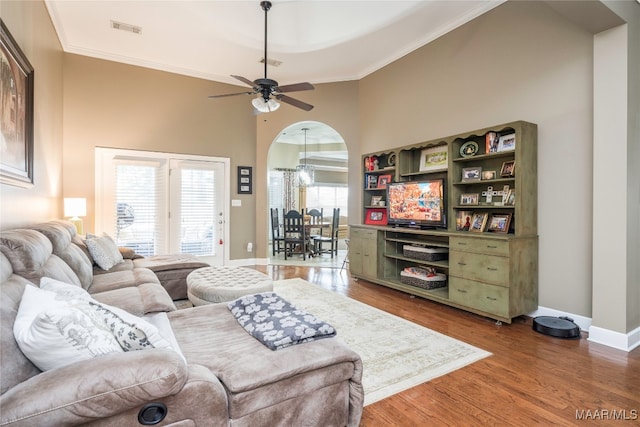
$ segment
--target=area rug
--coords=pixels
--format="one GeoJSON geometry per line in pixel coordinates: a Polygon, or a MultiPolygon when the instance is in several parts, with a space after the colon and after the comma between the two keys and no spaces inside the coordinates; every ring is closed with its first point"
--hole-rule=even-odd
{"type": "Polygon", "coordinates": [[[363,386],[365,395],[364,404],[368,405],[392,395],[463,367],[490,355],[490,353],[355,300],[312,284],[302,279],[290,279],[274,282],[274,291],[298,307],[331,324],[337,331],[336,339],[340,339],[361,356],[363,363],[363,386]]]}

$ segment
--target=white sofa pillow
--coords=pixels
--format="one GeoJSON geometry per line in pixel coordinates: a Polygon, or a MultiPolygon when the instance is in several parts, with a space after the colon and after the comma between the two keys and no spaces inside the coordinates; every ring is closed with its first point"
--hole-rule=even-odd
{"type": "Polygon", "coordinates": [[[56,299],[56,294],[28,285],[25,289],[18,311],[13,330],[17,343],[23,352],[40,370],[45,371],[80,361],[111,353],[123,352],[122,348],[111,332],[106,328],[96,327],[96,322],[82,310],[72,307],[68,302],[56,299]]]}
{"type": "Polygon", "coordinates": [[[83,241],[85,243],[95,263],[103,270],[107,270],[124,261],[123,257],[113,239],[105,234],[100,237],[91,235],[87,235],[88,238],[83,241]]]}
{"type": "Polygon", "coordinates": [[[156,327],[144,319],[127,312],[117,307],[101,303],[92,298],[87,291],[79,287],[47,277],[42,277],[39,288],[55,292],[58,298],[65,300],[78,309],[83,310],[93,318],[100,322],[98,326],[107,328],[119,343],[124,351],[141,350],[147,348],[172,348],[171,344],[161,335],[156,327]]]}

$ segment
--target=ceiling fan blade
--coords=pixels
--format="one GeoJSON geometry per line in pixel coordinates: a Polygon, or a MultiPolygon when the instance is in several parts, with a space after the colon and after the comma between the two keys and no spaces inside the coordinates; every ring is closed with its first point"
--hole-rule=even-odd
{"type": "Polygon", "coordinates": [[[244,77],[235,75],[231,75],[231,77],[235,78],[252,87],[252,88],[256,88],[256,86],[254,82],[244,77]]]}
{"type": "Polygon", "coordinates": [[[300,83],[281,86],[277,87],[275,91],[283,93],[288,92],[303,91],[310,90],[314,90],[314,86],[307,82],[303,82],[305,83],[300,83]]]}
{"type": "Polygon", "coordinates": [[[240,93],[235,93],[218,95],[214,95],[207,97],[210,98],[219,98],[232,96],[241,95],[252,95],[255,93],[253,92],[238,92],[240,93]]]}
{"type": "Polygon", "coordinates": [[[301,101],[290,97],[286,95],[279,94],[274,96],[281,101],[289,104],[298,108],[308,111],[313,110],[314,106],[301,101]]]}

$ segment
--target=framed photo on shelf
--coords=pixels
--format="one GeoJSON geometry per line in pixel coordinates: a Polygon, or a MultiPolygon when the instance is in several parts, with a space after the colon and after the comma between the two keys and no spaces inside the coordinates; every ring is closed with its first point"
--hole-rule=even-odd
{"type": "Polygon", "coordinates": [[[482,177],[482,167],[467,167],[469,168],[464,168],[462,169],[462,173],[461,182],[471,182],[480,181],[482,177]]]}
{"type": "Polygon", "coordinates": [[[478,205],[479,203],[479,193],[462,193],[460,199],[460,205],[478,205]]]}
{"type": "Polygon", "coordinates": [[[424,149],[421,152],[419,168],[419,172],[430,172],[443,171],[448,169],[448,153],[446,144],[438,146],[424,149]]]}
{"type": "Polygon", "coordinates": [[[498,151],[498,147],[499,141],[498,135],[496,132],[490,131],[485,134],[485,143],[486,145],[485,150],[485,154],[487,154],[494,153],[498,151]]]}
{"type": "Polygon", "coordinates": [[[516,161],[512,160],[511,161],[503,162],[500,173],[501,177],[514,177],[515,175],[515,162],[516,161]]]}
{"type": "Polygon", "coordinates": [[[460,210],[456,212],[456,231],[469,231],[471,227],[471,220],[473,216],[474,212],[465,210],[460,210]]]}
{"type": "Polygon", "coordinates": [[[498,140],[498,145],[497,152],[510,151],[515,150],[516,142],[516,137],[515,133],[511,133],[504,135],[500,136],[498,140]]]}
{"type": "Polygon", "coordinates": [[[486,170],[488,171],[482,171],[482,180],[491,180],[496,179],[496,171],[490,170],[486,170]]]}
{"type": "Polygon", "coordinates": [[[252,167],[244,166],[238,166],[237,171],[238,178],[238,182],[237,193],[240,194],[252,194],[252,167]]]}
{"type": "Polygon", "coordinates": [[[516,194],[515,189],[510,189],[504,201],[504,205],[507,206],[515,206],[515,198],[516,194]]]}
{"type": "Polygon", "coordinates": [[[378,185],[378,176],[374,175],[367,175],[366,178],[367,179],[366,186],[367,189],[376,189],[378,185]]]}
{"type": "Polygon", "coordinates": [[[0,183],[26,188],[32,188],[34,183],[34,69],[4,23],[0,19],[0,61],[2,72],[0,76],[0,94],[2,94],[2,113],[0,117],[0,135],[2,142],[0,149],[0,183]]]}
{"type": "Polygon", "coordinates": [[[389,173],[389,175],[380,175],[377,181],[377,185],[376,188],[379,189],[386,189],[387,185],[388,184],[392,181],[392,177],[389,173]]]}
{"type": "Polygon", "coordinates": [[[380,206],[380,203],[382,199],[382,196],[372,196],[371,199],[371,206],[380,206]]]}
{"type": "Polygon", "coordinates": [[[386,208],[367,208],[365,216],[365,224],[370,225],[387,225],[387,212],[386,208]]]}
{"type": "Polygon", "coordinates": [[[491,232],[502,233],[508,233],[511,220],[511,214],[492,214],[488,224],[487,231],[491,232]]]}
{"type": "Polygon", "coordinates": [[[474,212],[473,216],[471,220],[471,226],[469,231],[476,232],[483,232],[486,226],[488,218],[488,213],[484,212],[474,212]]]}

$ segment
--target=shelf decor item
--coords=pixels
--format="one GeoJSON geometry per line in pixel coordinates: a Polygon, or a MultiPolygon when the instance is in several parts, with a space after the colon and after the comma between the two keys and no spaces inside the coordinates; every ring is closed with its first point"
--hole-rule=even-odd
{"type": "Polygon", "coordinates": [[[510,189],[507,196],[505,202],[504,200],[504,205],[507,206],[515,206],[515,199],[516,193],[515,189],[510,189]]]}
{"type": "Polygon", "coordinates": [[[488,217],[488,212],[475,212],[472,218],[471,223],[470,231],[475,232],[484,232],[487,223],[488,217]]]}
{"type": "Polygon", "coordinates": [[[444,287],[446,286],[447,277],[444,273],[439,273],[431,267],[408,267],[400,272],[401,283],[417,287],[428,290],[444,287]]]}
{"type": "Polygon", "coordinates": [[[510,151],[515,150],[516,142],[516,136],[514,132],[509,134],[503,135],[499,137],[498,144],[497,152],[510,151]]]}
{"type": "Polygon", "coordinates": [[[485,134],[485,139],[486,143],[485,152],[487,154],[494,153],[498,151],[498,146],[499,142],[498,135],[496,132],[490,131],[485,134]]]}
{"type": "Polygon", "coordinates": [[[371,206],[380,206],[380,201],[382,200],[382,196],[372,196],[371,199],[371,206]]]}
{"type": "Polygon", "coordinates": [[[392,167],[395,166],[396,160],[396,155],[395,153],[391,153],[388,157],[387,162],[388,166],[392,167]]]}
{"type": "Polygon", "coordinates": [[[461,196],[460,201],[460,205],[478,205],[479,203],[479,193],[463,193],[461,196]]]}
{"type": "Polygon", "coordinates": [[[468,182],[473,182],[480,181],[482,176],[482,167],[469,167],[462,169],[462,173],[461,182],[467,183],[468,182]]]}
{"type": "Polygon", "coordinates": [[[378,185],[378,176],[374,175],[367,175],[366,188],[369,189],[376,189],[378,185]]]}
{"type": "Polygon", "coordinates": [[[482,180],[491,180],[496,179],[496,171],[482,171],[482,180]]]}
{"type": "Polygon", "coordinates": [[[366,208],[365,224],[370,225],[387,225],[387,210],[384,208],[366,208]]]}
{"type": "Polygon", "coordinates": [[[491,232],[502,233],[508,233],[511,219],[511,214],[493,214],[490,219],[488,224],[487,231],[491,232]]]}
{"type": "Polygon", "coordinates": [[[424,172],[431,172],[444,171],[448,169],[448,149],[446,145],[442,145],[434,147],[422,149],[420,158],[419,171],[424,172]]]}
{"type": "Polygon", "coordinates": [[[460,210],[456,212],[456,231],[469,231],[471,224],[471,220],[473,216],[474,212],[472,211],[460,210]]]}
{"type": "Polygon", "coordinates": [[[392,175],[388,174],[390,175],[383,175],[379,176],[377,183],[377,189],[386,189],[388,183],[389,184],[392,180],[392,175]]]}
{"type": "Polygon", "coordinates": [[[464,143],[462,145],[460,149],[460,153],[461,157],[470,157],[474,156],[478,153],[479,149],[478,143],[472,140],[464,143]]]}
{"type": "Polygon", "coordinates": [[[514,177],[515,175],[515,161],[511,160],[513,161],[509,161],[503,162],[500,173],[501,177],[514,177]]]}

